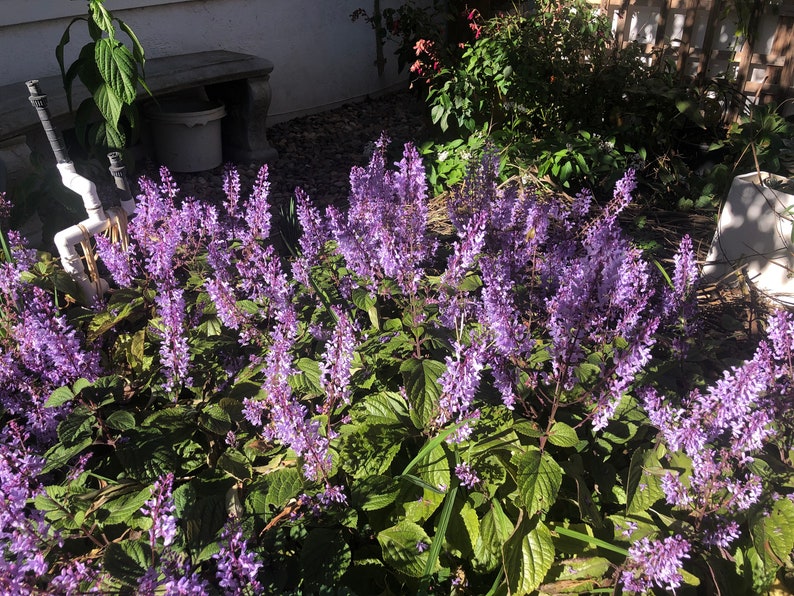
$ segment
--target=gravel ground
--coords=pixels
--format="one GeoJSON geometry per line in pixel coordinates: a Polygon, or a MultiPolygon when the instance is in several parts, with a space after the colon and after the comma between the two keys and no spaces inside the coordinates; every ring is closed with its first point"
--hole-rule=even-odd
{"type": "MultiPolygon", "coordinates": [[[[318,114],[297,118],[268,127],[268,137],[271,144],[279,153],[278,159],[268,164],[271,203],[275,209],[289,201],[296,187],[302,187],[318,205],[346,202],[349,191],[349,174],[351,166],[367,164],[373,143],[384,132],[390,137],[396,161],[405,142],[420,144],[427,135],[422,102],[409,92],[400,92],[350,104],[318,114]]],[[[210,200],[223,199],[222,182],[223,166],[211,170],[188,174],[173,174],[184,196],[195,196],[210,200]]],[[[237,163],[244,195],[250,189],[262,163],[237,163]]],[[[143,171],[151,175],[153,171],[151,167],[143,171]]]]}

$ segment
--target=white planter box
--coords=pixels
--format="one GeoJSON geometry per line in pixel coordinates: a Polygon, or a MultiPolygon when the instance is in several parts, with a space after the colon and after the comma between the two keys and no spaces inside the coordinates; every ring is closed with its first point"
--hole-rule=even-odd
{"type": "MultiPolygon", "coordinates": [[[[759,183],[758,172],[734,178],[726,203],[720,215],[716,232],[703,268],[703,276],[706,280],[716,282],[736,282],[739,276],[731,274],[740,272],[748,282],[763,294],[774,300],[794,306],[794,251],[791,240],[794,211],[794,195],[772,189],[759,183]]],[[[770,178],[785,182],[785,178],[761,172],[761,180],[770,178]]]]}

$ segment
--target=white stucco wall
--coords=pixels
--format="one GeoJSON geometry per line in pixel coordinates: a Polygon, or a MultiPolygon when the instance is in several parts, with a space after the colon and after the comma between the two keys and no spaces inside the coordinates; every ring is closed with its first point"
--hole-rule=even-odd
{"type": "MultiPolygon", "coordinates": [[[[349,16],[357,7],[372,11],[372,0],[107,0],[105,6],[132,27],[150,57],[216,49],[254,54],[271,60],[275,66],[271,79],[273,96],[269,121],[273,123],[399,87],[406,81],[406,72],[398,75],[392,47],[387,46],[384,51],[388,61],[382,77],[374,66],[376,48],[374,31],[363,21],[352,23],[349,16]]],[[[0,0],[0,85],[59,73],[54,50],[71,18],[85,13],[86,3],[73,0],[0,0]]],[[[67,64],[87,39],[83,23],[74,26],[71,42],[67,48],[67,64]]],[[[390,6],[389,0],[382,0],[382,7],[390,6]]]]}

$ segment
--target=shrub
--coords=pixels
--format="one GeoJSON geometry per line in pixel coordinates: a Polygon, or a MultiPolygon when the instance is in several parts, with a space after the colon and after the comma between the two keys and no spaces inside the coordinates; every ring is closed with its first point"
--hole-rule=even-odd
{"type": "Polygon", "coordinates": [[[794,508],[790,496],[792,315],[778,312],[769,322],[769,335],[751,359],[716,378],[686,375],[688,350],[697,350],[694,295],[697,273],[690,240],[683,239],[668,286],[620,230],[616,217],[632,198],[634,171],[617,182],[611,203],[597,210],[588,192],[569,200],[495,184],[494,159],[488,158],[450,198],[448,215],[457,233],[453,245],[439,244],[429,230],[426,179],[418,153],[408,145],[396,171],[387,167],[382,139],[368,167],[352,170],[350,208],[319,213],[302,192],[295,209],[302,229],[298,257],[286,262],[271,248],[266,167],[246,199],[233,169],[226,173],[226,202],[216,206],[184,198],[165,169],[159,181],[144,180],[128,249],[99,239],[100,254],[119,287],[101,305],[59,311],[41,288],[43,270],[12,235],[15,256],[0,268],[3,426],[0,462],[3,546],[0,584],[15,593],[137,590],[141,593],[422,593],[441,589],[459,593],[567,591],[670,589],[719,581],[722,590],[760,590],[770,583],[794,545],[794,508]]]}

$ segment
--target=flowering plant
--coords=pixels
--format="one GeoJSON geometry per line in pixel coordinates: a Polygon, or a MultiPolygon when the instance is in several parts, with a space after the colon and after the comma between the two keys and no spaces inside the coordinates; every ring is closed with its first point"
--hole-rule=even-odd
{"type": "Polygon", "coordinates": [[[141,594],[425,593],[442,589],[458,594],[669,590],[708,582],[759,590],[768,586],[794,546],[794,503],[789,499],[794,318],[784,311],[770,318],[767,336],[751,359],[714,380],[680,375],[694,346],[697,272],[690,239],[683,239],[667,286],[617,224],[636,184],[632,170],[617,184],[610,204],[598,208],[586,192],[573,201],[495,182],[494,159],[487,159],[451,197],[448,210],[456,238],[447,244],[430,231],[425,175],[417,151],[409,145],[395,171],[387,167],[383,138],[368,167],[352,170],[349,211],[329,207],[323,217],[303,192],[297,192],[297,213],[303,233],[289,262],[271,248],[266,167],[247,198],[233,169],[227,170],[223,206],[183,197],[165,169],[159,181],[144,179],[127,251],[99,239],[99,252],[118,287],[106,301],[89,309],[58,310],[47,291],[48,272],[12,233],[8,258],[0,267],[3,429],[0,433],[1,586],[16,594],[136,591],[141,594]]]}

